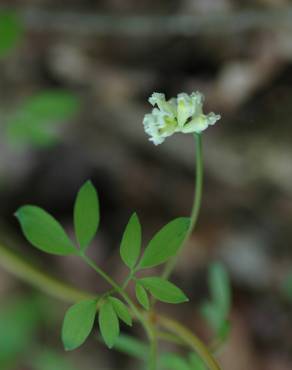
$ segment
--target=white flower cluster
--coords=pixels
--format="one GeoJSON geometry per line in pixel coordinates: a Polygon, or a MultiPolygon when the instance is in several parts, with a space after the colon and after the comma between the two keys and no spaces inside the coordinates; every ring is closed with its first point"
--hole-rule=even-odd
{"type": "Polygon", "coordinates": [[[190,95],[183,93],[177,94],[177,98],[171,98],[170,100],[166,100],[165,95],[161,93],[153,93],[149,100],[150,104],[154,107],[150,114],[146,114],[143,121],[145,132],[150,136],[150,140],[156,145],[160,144],[169,136],[176,132],[187,133],[200,133],[206,129],[209,125],[213,125],[222,117],[213,113],[210,113],[206,115],[203,112],[203,108],[204,96],[199,92],[194,92],[190,95]]]}

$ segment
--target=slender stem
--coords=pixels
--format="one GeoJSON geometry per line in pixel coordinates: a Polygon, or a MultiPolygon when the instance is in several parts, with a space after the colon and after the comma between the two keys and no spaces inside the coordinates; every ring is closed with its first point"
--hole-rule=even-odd
{"type": "Polygon", "coordinates": [[[149,370],[156,370],[157,368],[157,364],[158,346],[158,341],[156,333],[156,331],[153,327],[152,334],[150,345],[149,362],[148,366],[149,370]]]}
{"type": "Polygon", "coordinates": [[[84,254],[80,254],[80,257],[96,272],[110,285],[114,288],[117,293],[123,298],[130,307],[137,318],[143,325],[149,334],[150,334],[149,327],[147,322],[143,316],[143,315],[132,301],[128,295],[123,289],[120,285],[119,285],[107,274],[99,267],[88,257],[84,254]]]}
{"type": "MultiPolygon", "coordinates": [[[[194,134],[196,150],[196,172],[195,185],[195,189],[192,208],[190,218],[190,225],[188,231],[180,249],[181,252],[186,243],[190,237],[196,225],[198,218],[201,206],[202,197],[203,181],[203,164],[202,147],[202,143],[201,134],[194,134]]],[[[164,271],[163,269],[162,277],[169,278],[175,266],[177,261],[178,255],[177,255],[166,264],[164,271]]]]}
{"type": "Polygon", "coordinates": [[[158,321],[161,326],[177,336],[186,344],[193,350],[203,359],[205,363],[209,368],[211,370],[221,370],[220,366],[214,358],[207,347],[191,332],[181,324],[171,319],[164,316],[159,315],[158,321]]]}
{"type": "Polygon", "coordinates": [[[74,303],[86,299],[96,298],[96,294],[81,291],[54,278],[34,267],[28,262],[27,262],[21,257],[17,255],[8,248],[0,244],[0,264],[2,268],[26,282],[39,289],[45,293],[58,299],[70,303],[74,303]]]}

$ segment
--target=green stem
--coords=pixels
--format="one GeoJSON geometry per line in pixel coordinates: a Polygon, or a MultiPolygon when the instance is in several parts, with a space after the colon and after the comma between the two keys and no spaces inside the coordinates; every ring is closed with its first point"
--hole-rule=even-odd
{"type": "Polygon", "coordinates": [[[39,289],[45,293],[56,298],[69,303],[74,303],[86,299],[96,298],[96,295],[82,291],[76,289],[48,275],[37,269],[24,260],[9,249],[2,245],[0,245],[0,265],[7,271],[18,277],[20,279],[39,289]]]}
{"type": "Polygon", "coordinates": [[[148,366],[149,370],[156,370],[157,368],[157,363],[158,345],[158,341],[155,328],[154,330],[153,328],[152,333],[150,347],[149,360],[149,362],[148,366]]]}
{"type": "Polygon", "coordinates": [[[220,366],[214,358],[207,347],[191,332],[186,328],[177,322],[169,318],[159,315],[158,320],[159,324],[165,329],[179,337],[179,338],[201,357],[210,370],[221,370],[220,366]]]}
{"type": "MultiPolygon", "coordinates": [[[[198,218],[201,206],[202,197],[203,181],[203,162],[202,147],[202,143],[201,134],[194,134],[196,150],[196,172],[195,185],[195,189],[192,208],[190,218],[190,225],[188,231],[180,249],[181,252],[184,246],[190,237],[196,225],[198,218]]],[[[164,271],[163,269],[162,277],[167,279],[171,274],[175,266],[177,261],[178,255],[177,255],[166,264],[164,271]]]]}

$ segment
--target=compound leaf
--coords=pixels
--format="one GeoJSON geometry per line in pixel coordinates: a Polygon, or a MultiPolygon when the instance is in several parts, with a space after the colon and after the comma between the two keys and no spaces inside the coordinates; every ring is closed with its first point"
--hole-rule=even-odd
{"type": "Polygon", "coordinates": [[[157,233],[149,243],[139,264],[139,268],[147,268],[156,266],[161,264],[167,261],[171,257],[175,255],[181,246],[185,238],[188,231],[190,222],[188,218],[177,218],[166,225],[157,233]]]}
{"type": "Polygon", "coordinates": [[[148,310],[150,306],[149,301],[149,299],[146,291],[142,284],[138,281],[137,280],[135,287],[135,291],[136,297],[139,303],[147,310],[148,310]]]}
{"type": "Polygon", "coordinates": [[[152,295],[157,299],[163,302],[176,304],[181,303],[188,301],[188,299],[181,289],[172,283],[162,278],[158,277],[147,277],[138,280],[145,288],[149,290],[152,295]]]}
{"type": "Polygon", "coordinates": [[[130,269],[133,269],[136,263],[140,253],[141,247],[141,226],[137,215],[134,213],[131,217],[127,225],[122,238],[120,249],[120,254],[123,261],[130,269]]]}
{"type": "Polygon", "coordinates": [[[111,302],[116,313],[121,320],[125,323],[130,326],[132,326],[132,320],[131,316],[127,307],[121,300],[114,297],[109,297],[110,302],[111,302]]]}
{"type": "Polygon", "coordinates": [[[77,195],[74,208],[74,224],[76,236],[81,249],[84,250],[90,243],[94,237],[98,228],[100,216],[99,215],[99,205],[98,196],[96,190],[91,181],[87,181],[80,189],[77,195]]]}
{"type": "Polygon", "coordinates": [[[63,324],[62,331],[62,339],[64,346],[66,350],[72,350],[82,345],[89,335],[93,327],[94,322],[96,313],[96,307],[97,303],[96,298],[92,300],[87,300],[77,303],[70,307],[66,313],[63,324]]]}
{"type": "Polygon", "coordinates": [[[58,255],[68,255],[76,253],[76,249],[75,248],[62,227],[57,220],[41,208],[34,206],[27,205],[20,208],[15,214],[20,223],[23,232],[28,241],[35,247],[45,252],[58,255]]]}
{"type": "Polygon", "coordinates": [[[106,345],[111,349],[114,345],[116,340],[119,335],[119,321],[116,313],[110,300],[106,300],[102,305],[99,312],[99,323],[100,331],[106,345]]]}

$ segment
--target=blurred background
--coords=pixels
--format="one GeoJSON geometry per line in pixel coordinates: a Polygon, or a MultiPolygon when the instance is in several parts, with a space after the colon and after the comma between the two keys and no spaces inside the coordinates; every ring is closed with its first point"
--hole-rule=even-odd
{"type": "MultiPolygon", "coordinates": [[[[13,214],[19,206],[29,203],[47,208],[72,235],[72,208],[76,192],[85,180],[91,179],[99,191],[102,218],[98,235],[91,248],[91,256],[119,281],[127,274],[119,259],[118,247],[124,227],[133,211],[138,213],[142,223],[145,242],[164,224],[175,217],[189,214],[194,187],[194,144],[191,135],[175,135],[158,148],[151,144],[143,130],[142,118],[151,108],[147,100],[153,91],[164,92],[170,98],[180,92],[202,91],[206,97],[206,112],[213,111],[222,115],[221,121],[203,134],[205,181],[202,212],[197,228],[180,259],[173,277],[191,299],[192,304],[173,307],[162,305],[161,309],[181,320],[207,342],[211,332],[199,313],[200,304],[208,297],[206,273],[210,261],[221,260],[230,274],[233,292],[231,337],[219,356],[224,370],[287,370],[292,368],[292,141],[292,3],[288,0],[138,0],[74,0],[70,1],[44,0],[6,1],[0,0],[0,239],[2,244],[42,270],[81,289],[101,293],[107,286],[76,258],[47,256],[31,248],[23,238],[13,214]]],[[[62,318],[68,305],[45,295],[11,274],[0,252],[0,370],[24,370],[138,369],[137,362],[120,353],[107,350],[97,339],[97,332],[77,351],[64,353],[60,337],[62,318]]]]}

